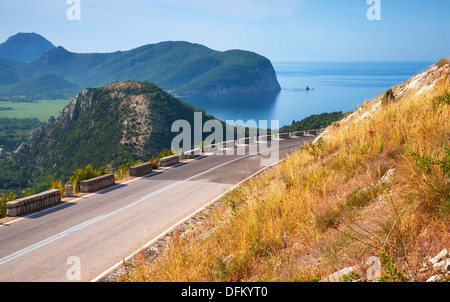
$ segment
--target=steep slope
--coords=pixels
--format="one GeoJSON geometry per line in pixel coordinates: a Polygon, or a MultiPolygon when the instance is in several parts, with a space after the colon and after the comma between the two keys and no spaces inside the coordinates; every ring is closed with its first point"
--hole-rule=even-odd
{"type": "Polygon", "coordinates": [[[41,55],[56,47],[54,45],[43,37],[35,33],[19,33],[15,35],[8,38],[5,42],[0,44],[0,58],[18,61],[21,62],[32,62],[41,55]]]}
{"type": "Polygon", "coordinates": [[[370,101],[365,102],[360,108],[341,121],[333,124],[316,142],[289,156],[277,166],[244,184],[222,198],[218,204],[201,214],[197,227],[189,224],[189,232],[174,230],[167,248],[152,247],[149,253],[153,257],[147,261],[136,261],[135,273],[122,276],[121,281],[322,281],[332,273],[348,267],[346,280],[370,280],[374,271],[382,281],[426,281],[434,271],[428,260],[450,245],[450,60],[444,60],[406,82],[370,101]]]}
{"type": "MultiPolygon", "coordinates": [[[[32,133],[28,141],[20,146],[13,157],[14,162],[25,167],[38,169],[45,175],[54,175],[59,178],[69,177],[75,169],[91,164],[95,166],[106,166],[113,168],[126,163],[130,159],[136,159],[148,161],[152,155],[156,155],[164,149],[170,149],[172,140],[175,135],[171,131],[171,124],[178,119],[183,119],[193,123],[195,108],[168,94],[154,84],[147,82],[115,82],[104,87],[93,89],[87,89],[80,93],[65,107],[57,118],[53,118],[32,133]]],[[[212,119],[209,115],[203,114],[205,120],[212,119]]]]}
{"type": "Polygon", "coordinates": [[[53,49],[39,57],[33,62],[22,67],[18,70],[21,80],[45,73],[52,73],[81,87],[95,87],[102,86],[115,81],[124,81],[131,80],[152,82],[165,90],[170,90],[172,94],[211,95],[259,93],[277,91],[281,89],[271,62],[266,58],[251,52],[239,50],[235,50],[223,52],[215,51],[202,45],[185,42],[176,42],[168,41],[144,46],[124,52],[83,54],[72,53],[61,47],[53,49]]]}

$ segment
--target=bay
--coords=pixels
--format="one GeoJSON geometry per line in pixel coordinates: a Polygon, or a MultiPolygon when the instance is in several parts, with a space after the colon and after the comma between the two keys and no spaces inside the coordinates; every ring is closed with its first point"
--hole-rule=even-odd
{"type": "Polygon", "coordinates": [[[221,120],[225,121],[230,120],[234,121],[265,120],[269,121],[269,126],[271,120],[278,120],[280,126],[289,125],[295,120],[300,120],[314,114],[319,114],[325,112],[341,111],[345,112],[354,110],[365,101],[376,97],[390,88],[407,80],[413,76],[429,67],[434,62],[274,62],[273,64],[279,82],[282,88],[281,92],[250,95],[237,95],[210,97],[181,97],[181,99],[195,107],[203,110],[221,120]]]}

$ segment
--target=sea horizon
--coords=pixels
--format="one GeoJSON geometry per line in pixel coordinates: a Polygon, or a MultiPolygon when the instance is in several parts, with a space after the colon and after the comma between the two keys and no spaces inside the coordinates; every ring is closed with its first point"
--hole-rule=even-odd
{"type": "Polygon", "coordinates": [[[209,97],[187,96],[179,98],[195,107],[203,110],[221,120],[241,120],[245,122],[249,120],[278,120],[280,127],[285,126],[314,114],[339,111],[346,112],[354,110],[364,102],[378,96],[393,86],[401,84],[418,73],[435,63],[430,61],[351,61],[347,62],[329,61],[274,61],[272,63],[281,87],[280,92],[251,95],[240,95],[209,97]]]}

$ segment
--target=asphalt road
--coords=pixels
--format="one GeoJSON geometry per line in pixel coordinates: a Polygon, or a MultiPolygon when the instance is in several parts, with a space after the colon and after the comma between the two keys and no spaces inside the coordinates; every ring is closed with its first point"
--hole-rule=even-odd
{"type": "MultiPolygon", "coordinates": [[[[49,282],[90,281],[159,235],[249,176],[262,169],[260,154],[252,155],[247,153],[243,155],[208,155],[161,171],[157,171],[145,177],[135,179],[99,192],[11,221],[0,224],[0,281],[15,282],[49,282]]],[[[312,141],[315,137],[304,137],[279,141],[280,157],[293,150],[298,150],[299,145],[312,141]]]]}

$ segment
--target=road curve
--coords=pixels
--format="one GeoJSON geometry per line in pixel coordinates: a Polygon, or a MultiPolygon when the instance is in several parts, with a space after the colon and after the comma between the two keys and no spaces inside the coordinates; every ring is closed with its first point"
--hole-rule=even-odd
{"type": "MultiPolygon", "coordinates": [[[[209,155],[148,175],[75,200],[0,225],[0,282],[65,282],[72,281],[68,273],[72,269],[76,258],[80,274],[76,281],[90,281],[174,225],[249,176],[262,169],[261,162],[262,155],[209,155]]],[[[313,136],[279,140],[280,157],[293,150],[298,150],[298,146],[313,141],[313,136]]]]}

